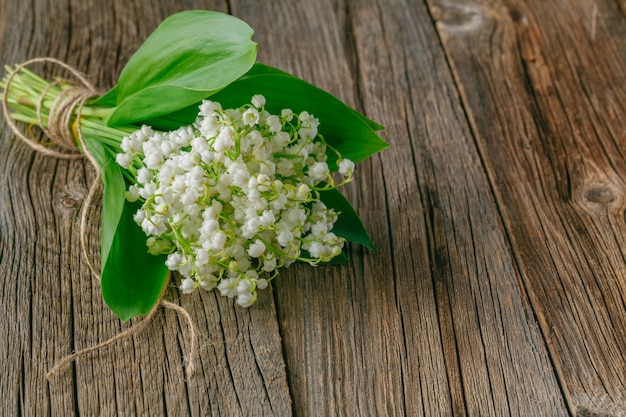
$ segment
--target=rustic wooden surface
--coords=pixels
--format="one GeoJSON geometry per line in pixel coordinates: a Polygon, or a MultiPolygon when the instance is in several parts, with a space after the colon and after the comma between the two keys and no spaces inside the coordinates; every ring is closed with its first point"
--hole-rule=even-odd
{"type": "MultiPolygon", "coordinates": [[[[40,156],[18,141],[4,124],[0,132],[0,370],[0,415],[101,416],[131,415],[212,416],[626,416],[626,2],[614,0],[442,0],[190,1],[0,0],[0,64],[13,64],[37,56],[55,56],[84,71],[102,88],[110,87],[127,59],[163,18],[181,9],[198,8],[226,11],[247,21],[256,31],[260,61],[287,70],[326,89],[386,127],[383,135],[393,146],[359,166],[356,181],[344,190],[362,216],[379,252],[349,246],[350,264],[338,267],[295,266],[284,272],[253,308],[242,309],[212,292],[183,296],[173,286],[165,296],[188,310],[199,332],[198,368],[190,381],[185,379],[182,356],[188,345],[186,323],[172,311],[160,311],[145,332],[83,358],[49,381],[44,374],[63,356],[106,339],[126,328],[107,309],[79,249],[79,211],[94,174],[83,161],[68,162],[40,156]]],[[[97,254],[99,213],[96,206],[90,214],[91,248],[97,254]]]]}

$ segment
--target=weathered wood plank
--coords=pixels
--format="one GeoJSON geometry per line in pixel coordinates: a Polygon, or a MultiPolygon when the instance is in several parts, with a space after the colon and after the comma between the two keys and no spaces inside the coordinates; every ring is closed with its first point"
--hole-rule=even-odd
{"type": "Polygon", "coordinates": [[[251,22],[264,46],[267,38],[281,53],[261,49],[259,56],[270,64],[286,68],[344,98],[387,126],[385,133],[393,147],[360,168],[357,180],[348,190],[380,249],[377,254],[351,249],[352,264],[340,268],[292,269],[280,276],[276,282],[279,312],[296,415],[568,415],[533,313],[519,288],[516,267],[482,166],[427,10],[414,2],[393,1],[319,2],[298,2],[298,8],[238,1],[234,10],[251,22]],[[262,24],[271,19],[275,25],[262,24]]]}
{"type": "Polygon", "coordinates": [[[582,415],[626,415],[626,245],[624,219],[626,184],[624,143],[626,128],[626,21],[622,2],[572,1],[480,2],[433,1],[429,2],[475,132],[479,149],[495,191],[524,285],[548,342],[548,346],[573,409],[582,415]]]}
{"type": "MultiPolygon", "coordinates": [[[[191,381],[185,381],[182,357],[189,343],[186,323],[170,311],[160,312],[144,332],[104,350],[83,358],[48,382],[44,375],[59,359],[72,352],[110,338],[130,326],[121,324],[103,304],[98,285],[89,272],[79,249],[79,211],[94,173],[81,162],[60,161],[34,154],[3,127],[0,143],[0,274],[3,280],[0,292],[0,307],[6,313],[0,321],[0,363],[5,371],[0,380],[0,408],[9,415],[191,415],[291,415],[291,407],[272,292],[265,292],[255,310],[237,309],[232,303],[211,293],[182,297],[175,288],[168,290],[166,297],[180,304],[190,312],[199,334],[197,369],[191,381]]],[[[0,1],[2,48],[0,60],[3,64],[15,63],[34,56],[55,56],[88,73],[101,87],[108,87],[132,53],[163,18],[185,7],[228,11],[226,2],[112,1],[82,1],[36,2],[28,5],[11,1],[0,1]]],[[[90,212],[90,247],[96,260],[99,241],[99,209],[97,205],[90,212]]]]}
{"type": "MultiPolygon", "coordinates": [[[[255,309],[241,310],[213,293],[182,297],[174,287],[166,295],[189,310],[200,334],[198,369],[192,381],[185,382],[181,359],[187,345],[186,324],[171,312],[159,312],[146,332],[81,360],[48,383],[43,376],[54,362],[74,350],[97,343],[125,329],[104,306],[78,248],[78,211],[94,173],[81,162],[56,161],[34,154],[3,127],[0,143],[0,276],[8,277],[0,288],[0,334],[0,366],[7,370],[0,379],[0,407],[13,415],[291,415],[281,346],[281,331],[295,415],[567,415],[571,411],[620,415],[623,396],[624,284],[616,278],[623,272],[623,158],[619,158],[619,139],[623,138],[623,53],[609,67],[592,67],[593,47],[601,46],[597,56],[618,55],[624,32],[617,2],[596,7],[580,0],[566,13],[551,13],[553,6],[519,5],[514,13],[493,1],[481,7],[449,1],[429,4],[453,70],[451,74],[427,8],[409,0],[235,2],[93,1],[34,2],[28,7],[0,0],[1,63],[12,63],[37,55],[54,55],[93,75],[99,85],[109,86],[127,58],[163,17],[186,6],[228,10],[256,27],[260,60],[291,71],[327,89],[384,124],[393,147],[360,168],[356,183],[347,188],[380,250],[376,254],[350,247],[351,264],[337,268],[295,267],[278,277],[275,306],[271,291],[263,294],[255,309]],[[545,15],[564,24],[539,29],[533,24],[545,15]],[[485,56],[468,48],[487,43],[498,52],[485,56]],[[570,45],[583,43],[585,51],[557,50],[556,45],[570,45]],[[585,30],[558,31],[574,23],[585,30]],[[545,51],[559,60],[546,65],[545,51]],[[564,399],[555,374],[567,388],[564,399]],[[552,96],[554,91],[569,105],[564,106],[552,96]],[[584,105],[572,101],[581,92],[584,105]],[[588,76],[595,81],[581,89],[588,76]],[[558,281],[541,280],[552,274],[558,281]],[[593,32],[595,43],[585,44],[593,32]]],[[[97,258],[99,207],[93,207],[90,246],[97,258]]]]}

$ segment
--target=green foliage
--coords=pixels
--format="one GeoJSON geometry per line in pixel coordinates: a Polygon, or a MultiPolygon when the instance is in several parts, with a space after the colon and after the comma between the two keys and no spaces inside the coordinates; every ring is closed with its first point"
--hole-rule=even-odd
{"type": "Polygon", "coordinates": [[[253,30],[244,22],[232,16],[212,11],[195,10],[178,13],[166,18],[129,60],[120,75],[117,86],[101,99],[100,103],[112,103],[114,98],[116,107],[108,120],[109,126],[141,121],[170,113],[193,104],[223,88],[244,74],[255,63],[257,44],[251,41],[253,30]]]}
{"type": "Polygon", "coordinates": [[[101,264],[105,265],[124,207],[126,186],[122,172],[122,168],[116,163],[112,151],[95,139],[88,137],[84,139],[90,151],[98,163],[103,184],[101,239],[101,264]]]}
{"type": "Polygon", "coordinates": [[[98,162],[104,184],[102,210],[101,239],[101,261],[102,265],[101,282],[102,293],[106,303],[117,316],[123,320],[148,313],[159,300],[169,277],[169,272],[164,264],[165,256],[155,257],[147,252],[146,237],[142,230],[133,220],[133,215],[141,205],[129,203],[125,199],[126,184],[120,167],[115,161],[114,152],[93,138],[85,138],[89,149],[98,162]]]}
{"type": "Polygon", "coordinates": [[[141,203],[130,203],[126,201],[102,272],[101,283],[103,297],[106,303],[119,318],[125,321],[136,316],[146,314],[158,303],[168,283],[170,274],[165,264],[166,255],[154,256],[148,253],[146,243],[146,235],[133,219],[134,214],[140,207],[141,203]]]}

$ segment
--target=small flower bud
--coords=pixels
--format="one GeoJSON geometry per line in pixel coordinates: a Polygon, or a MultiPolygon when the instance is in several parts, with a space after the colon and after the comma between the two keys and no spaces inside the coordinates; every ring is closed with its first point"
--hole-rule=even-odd
{"type": "Polygon", "coordinates": [[[353,174],[355,166],[354,162],[348,159],[343,159],[339,161],[339,173],[344,176],[347,177],[353,174]]]}
{"type": "Polygon", "coordinates": [[[254,258],[258,258],[264,253],[266,248],[262,241],[261,241],[257,239],[254,243],[250,245],[247,252],[250,256],[254,258]]]}
{"type": "Polygon", "coordinates": [[[127,153],[121,153],[116,155],[116,162],[121,166],[126,169],[130,168],[133,159],[131,155],[127,153]]]}
{"type": "Polygon", "coordinates": [[[181,285],[180,287],[183,293],[187,294],[191,293],[195,290],[196,286],[196,281],[190,278],[186,278],[182,280],[181,285]]]}
{"type": "Polygon", "coordinates": [[[266,102],[265,96],[257,94],[259,95],[254,95],[251,100],[251,102],[255,107],[259,108],[264,106],[266,102]]]}

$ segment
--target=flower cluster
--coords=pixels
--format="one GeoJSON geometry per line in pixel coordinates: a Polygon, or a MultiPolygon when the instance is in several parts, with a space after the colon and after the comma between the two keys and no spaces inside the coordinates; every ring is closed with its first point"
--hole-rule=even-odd
{"type": "Polygon", "coordinates": [[[337,163],[340,179],[336,183],[327,163],[327,146],[318,131],[318,120],[305,111],[295,115],[290,109],[283,109],[280,115],[274,115],[265,110],[265,97],[256,94],[249,103],[237,109],[222,109],[220,103],[205,101],[200,105],[198,117],[194,124],[168,133],[157,132],[146,126],[124,138],[116,161],[137,180],[127,191],[128,201],[140,200],[144,203],[134,218],[148,236],[147,245],[151,254],[168,254],[166,266],[182,275],[181,290],[187,294],[199,287],[209,290],[217,287],[223,296],[236,297],[238,305],[249,306],[256,300],[256,290],[266,288],[269,280],[275,277],[278,268],[289,265],[298,260],[314,264],[328,261],[341,253],[345,240],[331,232],[338,214],[319,200],[320,191],[338,187],[351,180],[355,163],[339,156],[337,163]]]}

